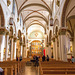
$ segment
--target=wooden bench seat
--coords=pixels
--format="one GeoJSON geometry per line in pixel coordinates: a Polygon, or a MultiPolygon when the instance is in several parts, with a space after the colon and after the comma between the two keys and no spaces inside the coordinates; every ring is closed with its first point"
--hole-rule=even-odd
{"type": "Polygon", "coordinates": [[[7,61],[3,62],[0,62],[0,67],[3,68],[4,72],[4,75],[14,75],[12,74],[17,75],[17,72],[18,74],[23,72],[24,71],[26,70],[23,70],[25,66],[25,61],[20,62],[14,61],[7,61]]]}
{"type": "Polygon", "coordinates": [[[43,75],[75,75],[75,65],[71,63],[58,61],[48,61],[50,62],[44,61],[46,62],[40,62],[39,64],[40,74],[43,75]]]}
{"type": "Polygon", "coordinates": [[[43,73],[41,75],[47,74],[48,75],[56,74],[57,75],[62,74],[66,75],[70,74],[74,74],[75,75],[75,70],[52,70],[48,71],[50,70],[46,70],[41,72],[43,73]]]}

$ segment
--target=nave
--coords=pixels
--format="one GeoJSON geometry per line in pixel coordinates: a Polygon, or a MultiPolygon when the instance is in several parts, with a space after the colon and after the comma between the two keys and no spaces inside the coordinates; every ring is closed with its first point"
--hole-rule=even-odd
{"type": "MultiPolygon", "coordinates": [[[[4,71],[4,75],[25,75],[30,74],[34,75],[38,74],[43,75],[75,75],[75,0],[0,0],[0,70],[3,69],[2,74],[4,71]],[[39,57],[37,59],[39,58],[39,66],[37,67],[33,66],[33,64],[30,60],[34,61],[35,57],[39,57]],[[49,59],[51,60],[42,62],[41,60],[43,56],[43,58],[45,57],[49,59]],[[27,64],[28,62],[32,64],[29,67],[27,64]]],[[[1,74],[1,70],[0,72],[1,74]]]]}
{"type": "Polygon", "coordinates": [[[40,75],[39,72],[39,67],[31,66],[26,66],[25,69],[25,74],[23,75],[40,75]]]}

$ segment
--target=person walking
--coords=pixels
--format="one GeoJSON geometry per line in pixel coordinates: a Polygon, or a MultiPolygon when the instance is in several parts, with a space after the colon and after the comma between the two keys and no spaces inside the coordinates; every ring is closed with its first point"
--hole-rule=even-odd
{"type": "Polygon", "coordinates": [[[47,61],[49,61],[49,56],[47,54],[47,61]]]}

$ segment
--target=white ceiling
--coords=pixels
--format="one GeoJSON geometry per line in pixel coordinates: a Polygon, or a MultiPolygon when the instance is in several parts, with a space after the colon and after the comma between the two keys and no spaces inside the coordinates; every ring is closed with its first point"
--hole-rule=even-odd
{"type": "MultiPolygon", "coordinates": [[[[33,24],[34,22],[34,20],[36,20],[35,23],[36,23],[40,22],[45,28],[48,23],[48,19],[50,14],[51,16],[51,11],[52,7],[51,9],[52,4],[52,0],[16,0],[17,2],[18,10],[19,16],[21,14],[22,15],[23,23],[25,26],[27,28],[29,24],[33,24]],[[26,21],[26,19],[27,19],[27,20],[26,21]]],[[[38,29],[40,28],[35,28],[38,29]]],[[[40,25],[39,24],[39,26],[40,26],[40,25]]]]}

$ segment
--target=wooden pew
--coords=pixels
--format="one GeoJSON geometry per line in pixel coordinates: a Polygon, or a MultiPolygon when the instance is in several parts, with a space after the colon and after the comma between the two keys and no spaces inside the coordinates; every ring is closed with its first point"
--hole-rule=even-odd
{"type": "Polygon", "coordinates": [[[39,64],[40,74],[43,75],[57,75],[55,74],[60,75],[75,75],[75,65],[67,62],[55,61],[51,61],[47,62],[40,62],[39,64]]]}
{"type": "Polygon", "coordinates": [[[46,70],[41,72],[43,73],[40,75],[75,75],[75,70],[49,70],[51,71],[46,70]]]}
{"type": "MultiPolygon", "coordinates": [[[[11,70],[12,74],[9,74],[9,75],[13,75],[14,72],[15,75],[17,75],[17,72],[18,74],[23,72],[21,72],[21,69],[23,71],[23,67],[25,67],[25,61],[20,62],[20,61],[17,62],[17,61],[5,61],[5,62],[0,62],[0,67],[2,67],[3,68],[6,75],[6,71],[8,73],[8,70],[11,70]],[[13,69],[11,68],[12,65],[13,69]]],[[[8,75],[8,74],[7,74],[8,75]]]]}

